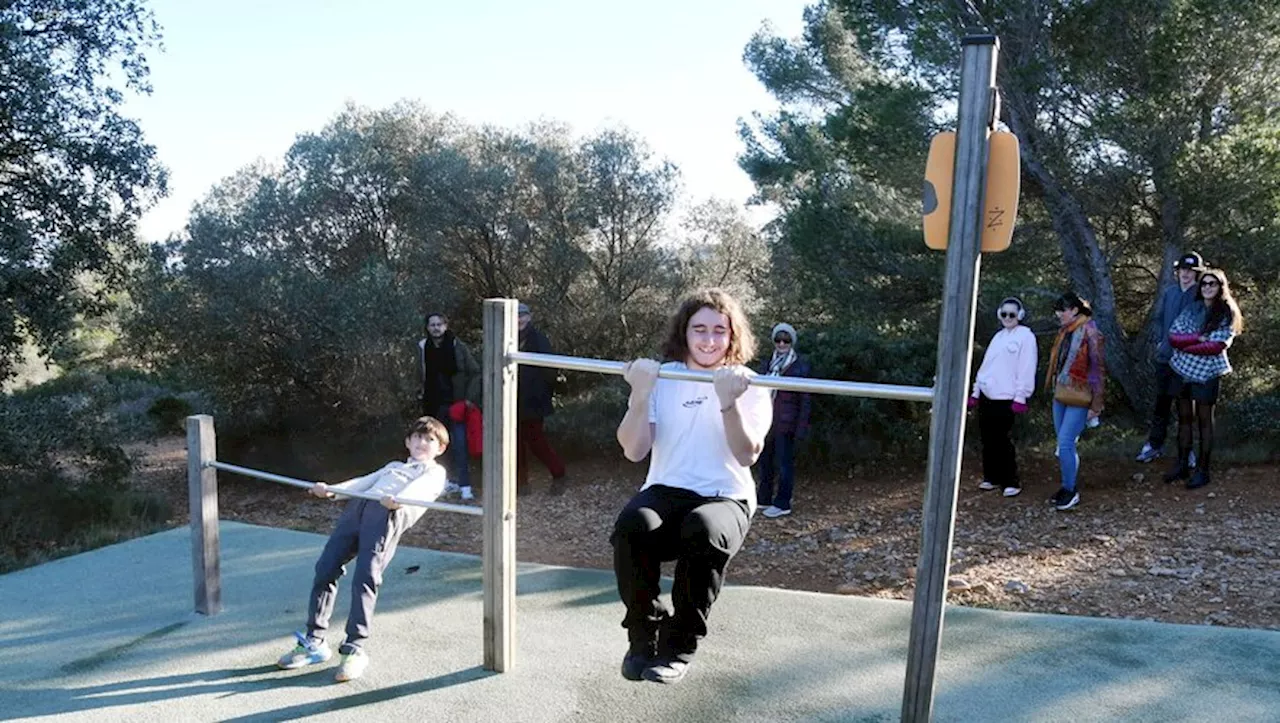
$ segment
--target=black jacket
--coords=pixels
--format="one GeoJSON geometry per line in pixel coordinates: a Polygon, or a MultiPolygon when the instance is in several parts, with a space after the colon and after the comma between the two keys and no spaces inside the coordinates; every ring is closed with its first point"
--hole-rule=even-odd
{"type": "MultiPolygon", "coordinates": [[[[527,365],[520,365],[518,375],[518,419],[539,420],[551,415],[553,411],[552,396],[557,372],[552,369],[527,365]]],[[[519,351],[537,353],[552,353],[551,345],[547,337],[530,324],[520,336],[519,351]]]]}

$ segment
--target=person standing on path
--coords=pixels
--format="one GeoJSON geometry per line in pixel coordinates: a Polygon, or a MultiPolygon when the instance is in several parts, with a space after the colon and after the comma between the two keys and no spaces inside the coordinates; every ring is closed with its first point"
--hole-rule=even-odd
{"type": "MultiPolygon", "coordinates": [[[[791,514],[794,485],[794,460],[797,442],[808,438],[811,403],[811,394],[779,390],[773,393],[773,420],[757,465],[760,477],[757,487],[757,503],[764,508],[761,514],[767,518],[776,518],[791,514]],[[775,496],[773,481],[776,463],[778,482],[775,496]]],[[[759,372],[764,375],[808,378],[812,374],[809,362],[796,352],[797,334],[793,326],[784,322],[776,325],[771,334],[774,346],[773,354],[763,362],[759,372]]]]}
{"type": "Polygon", "coordinates": [[[453,420],[449,408],[458,401],[478,407],[481,403],[482,385],[481,369],[467,345],[457,338],[449,328],[449,320],[442,312],[431,312],[425,318],[426,336],[418,341],[419,367],[421,378],[422,414],[450,424],[451,452],[450,471],[464,501],[474,499],[470,478],[466,423],[453,420]]]}
{"type": "MultiPolygon", "coordinates": [[[[1205,268],[1201,255],[1194,251],[1182,255],[1174,265],[1176,283],[1167,287],[1161,295],[1156,310],[1158,322],[1159,339],[1154,354],[1154,366],[1156,394],[1148,436],[1136,458],[1137,462],[1148,463],[1162,456],[1169,425],[1174,398],[1175,373],[1169,365],[1174,352],[1169,337],[1169,332],[1174,322],[1186,308],[1196,303],[1199,291],[1198,281],[1205,268]]],[[[1190,466],[1195,467],[1194,452],[1189,459],[1190,466]]]]}
{"type": "MultiPolygon", "coordinates": [[[[530,492],[528,457],[532,454],[545,465],[552,477],[550,495],[560,495],[566,490],[567,472],[563,461],[548,441],[544,426],[544,419],[554,413],[553,392],[556,374],[554,369],[520,364],[518,373],[517,434],[517,492],[522,495],[530,492]]],[[[526,304],[518,304],[518,349],[523,352],[553,354],[551,344],[547,337],[533,325],[531,308],[526,304]]]]}
{"type": "Polygon", "coordinates": [[[1016,297],[1007,297],[996,309],[1001,326],[987,346],[968,404],[970,409],[976,409],[983,452],[983,479],[979,486],[983,490],[1002,489],[1004,497],[1013,497],[1022,492],[1012,431],[1016,416],[1028,412],[1027,402],[1034,389],[1038,350],[1034,333],[1021,323],[1027,315],[1022,301],[1016,297]]]}

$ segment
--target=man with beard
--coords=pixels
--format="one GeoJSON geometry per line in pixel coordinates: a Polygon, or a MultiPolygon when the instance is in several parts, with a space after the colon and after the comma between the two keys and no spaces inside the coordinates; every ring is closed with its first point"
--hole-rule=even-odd
{"type": "Polygon", "coordinates": [[[448,409],[458,401],[477,406],[481,403],[482,378],[481,369],[468,347],[449,330],[447,317],[443,313],[433,312],[426,316],[425,324],[427,336],[418,342],[422,392],[422,415],[449,421],[451,461],[450,465],[454,484],[458,485],[463,500],[473,500],[474,496],[470,481],[465,422],[453,421],[448,409]]]}

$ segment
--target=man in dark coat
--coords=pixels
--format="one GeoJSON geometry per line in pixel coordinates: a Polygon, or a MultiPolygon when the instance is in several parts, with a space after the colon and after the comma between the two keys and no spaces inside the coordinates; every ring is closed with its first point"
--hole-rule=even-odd
{"type": "Polygon", "coordinates": [[[479,406],[482,392],[482,378],[481,369],[468,347],[449,330],[447,317],[443,313],[434,312],[427,315],[425,322],[427,336],[417,342],[420,362],[422,415],[434,417],[449,426],[450,438],[449,450],[451,459],[449,465],[453,483],[459,487],[462,499],[471,500],[474,496],[470,481],[465,422],[452,420],[449,408],[456,402],[479,406]]]}
{"type": "MultiPolygon", "coordinates": [[[[555,370],[521,364],[518,375],[517,432],[517,490],[519,494],[528,494],[529,490],[528,456],[531,452],[546,466],[552,477],[550,493],[556,496],[563,493],[567,482],[565,465],[546,438],[543,421],[554,412],[552,402],[555,370]]],[[[519,351],[552,354],[551,345],[547,337],[533,325],[530,307],[521,302],[518,307],[519,341],[519,351]]]]}

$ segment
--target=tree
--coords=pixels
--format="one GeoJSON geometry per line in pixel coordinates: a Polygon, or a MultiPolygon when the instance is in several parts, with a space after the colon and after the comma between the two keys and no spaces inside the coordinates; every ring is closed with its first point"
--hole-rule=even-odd
{"type": "Polygon", "coordinates": [[[823,3],[806,10],[804,36],[793,41],[775,37],[767,27],[750,40],[743,60],[784,107],[772,116],[757,115],[752,123],[739,124],[745,148],[739,162],[756,183],[758,200],[778,205],[782,212],[771,228],[774,275],[780,285],[775,301],[781,312],[840,326],[928,336],[934,333],[939,296],[935,287],[942,257],[928,252],[918,237],[918,192],[928,139],[933,129],[933,100],[916,84],[888,76],[860,51],[842,12],[823,3]],[[870,294],[876,296],[877,304],[864,303],[870,294]]]}
{"type": "Polygon", "coordinates": [[[955,97],[959,37],[969,28],[985,27],[999,35],[1002,46],[997,80],[1004,103],[1002,118],[1021,140],[1025,196],[1031,206],[1040,206],[1056,237],[1067,282],[1094,303],[1095,317],[1106,336],[1109,374],[1138,408],[1149,407],[1149,353],[1158,333],[1151,307],[1157,291],[1173,281],[1168,269],[1184,248],[1197,247],[1210,258],[1233,262],[1248,282],[1255,273],[1274,274],[1275,262],[1258,269],[1258,257],[1275,259],[1277,199],[1277,89],[1280,85],[1280,6],[1269,0],[1109,0],[1105,2],[1022,0],[969,3],[918,2],[909,0],[832,0],[858,33],[859,46],[880,65],[947,97],[955,97]]]}
{"type": "Polygon", "coordinates": [[[180,370],[207,392],[236,423],[265,432],[304,428],[322,422],[333,431],[354,434],[411,406],[417,381],[413,348],[427,310],[449,313],[456,333],[479,342],[480,300],[493,296],[516,297],[534,303],[539,326],[549,330],[562,353],[620,359],[647,351],[685,278],[664,233],[675,199],[677,171],[625,130],[608,130],[579,141],[562,125],[541,124],[524,131],[476,126],[405,103],[380,111],[349,106],[320,131],[299,136],[279,165],[254,165],[223,181],[195,206],[186,230],[147,258],[131,291],[138,305],[127,326],[133,347],[155,365],[180,370]]]}
{"type": "Polygon", "coordinates": [[[159,28],[141,0],[15,0],[0,4],[0,289],[0,379],[8,377],[26,335],[47,351],[71,329],[77,314],[100,312],[110,292],[121,287],[137,219],[165,190],[165,174],[137,124],[119,114],[125,92],[150,93],[146,50],[159,44],[159,28]],[[86,273],[97,278],[86,284],[86,273]]]}

